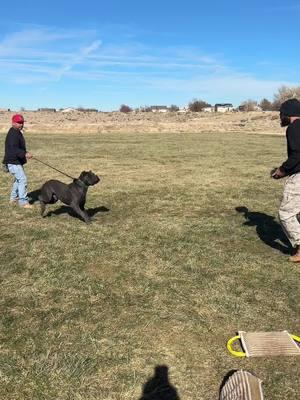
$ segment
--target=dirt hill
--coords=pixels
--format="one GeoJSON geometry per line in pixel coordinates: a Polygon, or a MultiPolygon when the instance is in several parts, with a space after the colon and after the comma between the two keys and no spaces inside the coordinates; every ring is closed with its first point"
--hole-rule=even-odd
{"type": "MultiPolygon", "coordinates": [[[[118,132],[116,133],[129,132],[135,133],[142,132],[161,132],[165,133],[186,132],[240,132],[270,134],[284,134],[284,130],[280,127],[279,120],[279,116],[277,112],[254,112],[216,113],[212,114],[208,113],[179,113],[175,112],[163,113],[132,113],[128,114],[117,112],[84,112],[74,111],[66,113],[61,112],[29,111],[22,112],[25,119],[25,131],[32,133],[95,133],[118,132]]],[[[9,128],[13,112],[0,112],[0,133],[6,133],[9,128]]]]}

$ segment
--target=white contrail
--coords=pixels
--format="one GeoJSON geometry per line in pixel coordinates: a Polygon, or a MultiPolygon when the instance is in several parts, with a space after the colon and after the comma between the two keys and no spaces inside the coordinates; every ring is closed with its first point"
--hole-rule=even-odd
{"type": "Polygon", "coordinates": [[[55,73],[56,77],[56,80],[59,81],[65,73],[71,70],[75,65],[80,63],[92,52],[96,50],[100,47],[102,43],[100,40],[95,40],[97,41],[92,42],[89,46],[82,48],[78,53],[73,55],[68,63],[55,73]]]}

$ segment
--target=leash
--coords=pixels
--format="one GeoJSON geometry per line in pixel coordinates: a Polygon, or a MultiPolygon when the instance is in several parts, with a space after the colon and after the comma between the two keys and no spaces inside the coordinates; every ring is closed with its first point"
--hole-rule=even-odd
{"type": "Polygon", "coordinates": [[[67,174],[52,166],[40,160],[34,156],[31,158],[49,167],[54,170],[55,170],[60,173],[72,179],[73,181],[75,178],[67,174]]]}

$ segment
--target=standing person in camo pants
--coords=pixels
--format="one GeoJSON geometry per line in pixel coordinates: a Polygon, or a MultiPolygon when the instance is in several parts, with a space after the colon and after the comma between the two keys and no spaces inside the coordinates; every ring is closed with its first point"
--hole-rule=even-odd
{"type": "Polygon", "coordinates": [[[24,119],[22,115],[17,114],[12,117],[12,125],[7,134],[5,142],[5,153],[3,162],[7,167],[9,173],[14,177],[14,181],[10,197],[10,204],[18,204],[24,209],[31,209],[33,206],[29,204],[27,193],[27,178],[23,166],[27,161],[28,159],[32,158],[32,154],[26,150],[26,143],[22,131],[24,124],[24,119]]]}
{"type": "Polygon", "coordinates": [[[290,257],[290,261],[295,262],[300,262],[300,225],[297,216],[300,212],[300,102],[296,99],[289,99],[281,104],[280,111],[281,127],[287,126],[286,134],[288,158],[282,165],[274,170],[271,175],[275,180],[287,176],[284,188],[283,196],[279,211],[279,218],[286,235],[294,249],[294,254],[290,257]]]}

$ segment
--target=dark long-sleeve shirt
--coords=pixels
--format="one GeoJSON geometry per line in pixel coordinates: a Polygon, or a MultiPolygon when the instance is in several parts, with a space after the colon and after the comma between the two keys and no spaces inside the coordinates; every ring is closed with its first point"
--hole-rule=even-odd
{"type": "Polygon", "coordinates": [[[11,127],[7,134],[5,142],[5,153],[3,163],[8,164],[16,164],[21,165],[25,164],[27,160],[25,156],[26,152],[26,146],[24,137],[21,131],[13,127],[11,127]]]}
{"type": "Polygon", "coordinates": [[[280,168],[288,175],[292,175],[296,173],[300,172],[300,119],[296,119],[293,123],[289,125],[286,131],[288,159],[282,164],[280,168]]]}

